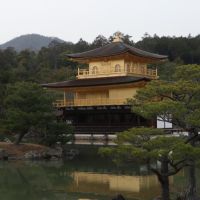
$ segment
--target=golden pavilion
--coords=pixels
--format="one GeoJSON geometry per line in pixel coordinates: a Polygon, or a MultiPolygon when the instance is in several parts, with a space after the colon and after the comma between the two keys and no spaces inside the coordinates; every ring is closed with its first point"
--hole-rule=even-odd
{"type": "Polygon", "coordinates": [[[53,104],[59,112],[62,119],[71,124],[75,127],[75,133],[84,134],[106,134],[106,133],[110,134],[128,129],[128,128],[142,126],[153,126],[154,124],[131,112],[131,107],[127,102],[127,98],[133,98],[139,88],[144,87],[146,83],[153,79],[158,79],[157,69],[148,68],[148,64],[161,62],[166,60],[167,56],[147,52],[126,44],[122,42],[120,34],[116,34],[113,42],[105,46],[92,50],[80,53],[72,54],[68,54],[67,57],[77,62],[88,64],[88,68],[84,69],[78,69],[77,79],[54,83],[43,84],[44,87],[56,90],[63,91],[63,99],[58,100],[53,104]]]}

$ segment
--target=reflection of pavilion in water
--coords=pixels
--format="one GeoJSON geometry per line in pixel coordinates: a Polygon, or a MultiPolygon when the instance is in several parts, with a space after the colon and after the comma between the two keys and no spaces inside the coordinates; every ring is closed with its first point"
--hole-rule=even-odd
{"type": "MultiPolygon", "coordinates": [[[[85,172],[73,172],[72,176],[74,180],[73,184],[71,184],[67,191],[71,192],[90,193],[103,194],[107,196],[113,196],[120,193],[126,195],[126,197],[132,198],[147,199],[155,197],[155,195],[159,195],[160,193],[160,186],[156,176],[152,175],[135,176],[131,175],[123,175],[105,174],[85,172]]],[[[173,183],[173,178],[171,178],[169,182],[173,183]]]]}

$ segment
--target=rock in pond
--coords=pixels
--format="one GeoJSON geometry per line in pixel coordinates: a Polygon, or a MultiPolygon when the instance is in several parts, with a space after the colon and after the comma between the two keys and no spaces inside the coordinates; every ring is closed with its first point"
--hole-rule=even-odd
{"type": "Polygon", "coordinates": [[[36,160],[34,159],[39,159],[43,158],[43,153],[36,151],[30,151],[24,154],[24,156],[25,159],[31,159],[36,160]]]}
{"type": "Polygon", "coordinates": [[[70,160],[74,159],[78,154],[79,156],[79,151],[76,149],[71,149],[67,151],[65,151],[64,156],[65,159],[70,160]]]}
{"type": "Polygon", "coordinates": [[[54,149],[50,149],[45,152],[45,156],[49,158],[53,158],[51,157],[58,158],[62,158],[63,154],[63,151],[61,147],[57,147],[54,149]]]}

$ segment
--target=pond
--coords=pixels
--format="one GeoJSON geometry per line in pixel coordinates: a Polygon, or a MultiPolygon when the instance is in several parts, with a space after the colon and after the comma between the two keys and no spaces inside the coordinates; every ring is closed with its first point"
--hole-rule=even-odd
{"type": "MultiPolygon", "coordinates": [[[[119,193],[123,195],[127,199],[134,200],[151,200],[160,194],[160,187],[157,178],[152,174],[148,172],[144,166],[134,166],[118,167],[108,160],[103,159],[98,156],[83,156],[71,161],[51,161],[47,162],[41,161],[16,161],[0,162],[0,189],[1,199],[6,200],[81,200],[85,199],[110,200],[119,193]]],[[[170,179],[171,188],[174,193],[183,191],[187,181],[186,171],[181,171],[180,173],[170,179]]]]}

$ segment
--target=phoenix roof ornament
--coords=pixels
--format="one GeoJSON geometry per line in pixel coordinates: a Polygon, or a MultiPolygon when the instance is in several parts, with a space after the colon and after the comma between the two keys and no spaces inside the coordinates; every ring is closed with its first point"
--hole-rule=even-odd
{"type": "Polygon", "coordinates": [[[118,32],[115,33],[113,38],[113,42],[123,42],[122,37],[123,39],[123,37],[122,33],[118,31],[118,32]]]}

